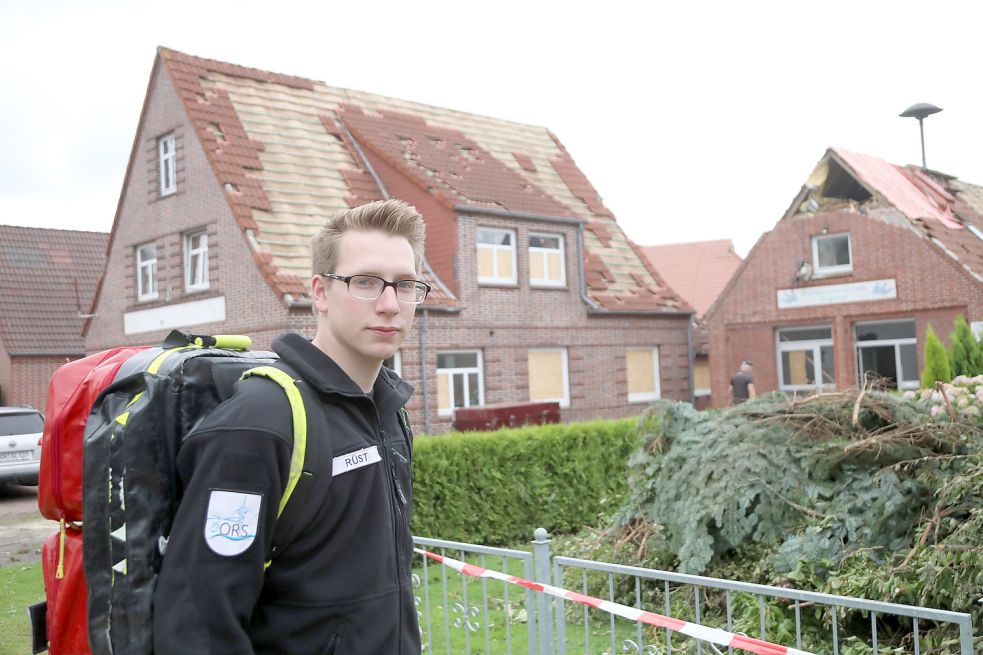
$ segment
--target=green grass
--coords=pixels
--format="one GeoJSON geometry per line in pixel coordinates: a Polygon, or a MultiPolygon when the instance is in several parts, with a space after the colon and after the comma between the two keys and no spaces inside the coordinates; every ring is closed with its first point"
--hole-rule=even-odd
{"type": "Polygon", "coordinates": [[[40,562],[27,565],[15,565],[0,568],[0,595],[4,600],[0,610],[0,655],[24,655],[31,652],[30,645],[30,630],[26,607],[43,599],[43,585],[40,562]]]}
{"type": "MultiPolygon", "coordinates": [[[[436,562],[428,561],[426,576],[419,559],[414,570],[422,584],[416,591],[425,654],[443,655],[502,654],[528,655],[528,613],[525,588],[496,580],[464,576],[449,568],[445,570],[436,562]],[[470,612],[468,629],[464,620],[465,594],[470,612]],[[427,599],[425,582],[429,584],[429,605],[427,599]]],[[[582,607],[567,602],[566,641],[568,653],[591,653],[619,652],[625,639],[640,642],[635,623],[619,619],[615,621],[614,634],[615,650],[611,651],[611,624],[606,613],[590,609],[589,637],[585,634],[582,607]]],[[[475,556],[463,557],[469,563],[527,578],[522,561],[510,559],[503,563],[501,558],[475,556]]],[[[647,625],[643,630],[643,641],[648,644],[665,636],[655,636],[647,625]]],[[[458,551],[446,551],[446,556],[463,559],[458,551]]],[[[525,545],[513,547],[518,550],[529,550],[525,545]]]]}

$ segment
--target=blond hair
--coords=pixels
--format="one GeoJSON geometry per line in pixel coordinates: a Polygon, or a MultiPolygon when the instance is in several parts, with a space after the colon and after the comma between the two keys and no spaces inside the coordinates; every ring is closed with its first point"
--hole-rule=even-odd
{"type": "Polygon", "coordinates": [[[383,201],[376,201],[350,209],[329,220],[312,239],[312,271],[314,275],[334,273],[338,258],[338,245],[342,236],[350,230],[377,230],[395,236],[405,237],[409,242],[413,252],[416,271],[419,273],[424,250],[425,227],[423,219],[416,208],[400,200],[391,199],[383,201]]]}

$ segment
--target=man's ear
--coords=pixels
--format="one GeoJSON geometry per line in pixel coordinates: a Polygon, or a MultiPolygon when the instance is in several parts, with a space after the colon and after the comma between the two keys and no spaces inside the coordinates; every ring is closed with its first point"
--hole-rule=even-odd
{"type": "Polygon", "coordinates": [[[326,314],[328,310],[328,288],[325,278],[319,275],[314,275],[311,280],[311,296],[315,311],[319,315],[326,314]]]}

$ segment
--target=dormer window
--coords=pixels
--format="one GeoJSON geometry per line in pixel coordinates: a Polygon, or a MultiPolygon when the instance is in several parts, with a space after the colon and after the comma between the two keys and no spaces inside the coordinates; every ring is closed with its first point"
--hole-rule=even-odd
{"type": "Polygon", "coordinates": [[[812,237],[813,264],[815,275],[822,276],[850,273],[853,269],[851,240],[848,232],[839,234],[819,235],[812,237]]]}
{"type": "Polygon", "coordinates": [[[172,134],[159,138],[158,146],[160,194],[162,197],[172,194],[176,192],[176,137],[172,134]]]}
{"type": "Polygon", "coordinates": [[[510,230],[487,228],[478,228],[476,233],[478,268],[478,282],[482,284],[505,285],[513,285],[517,283],[516,260],[516,248],[515,233],[510,230]]]}

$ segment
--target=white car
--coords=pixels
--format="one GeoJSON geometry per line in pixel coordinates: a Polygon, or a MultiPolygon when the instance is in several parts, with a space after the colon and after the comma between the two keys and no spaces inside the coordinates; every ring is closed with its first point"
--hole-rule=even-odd
{"type": "Polygon", "coordinates": [[[40,441],[43,430],[43,417],[37,410],[21,407],[0,407],[0,484],[38,485],[41,451],[40,441]]]}

